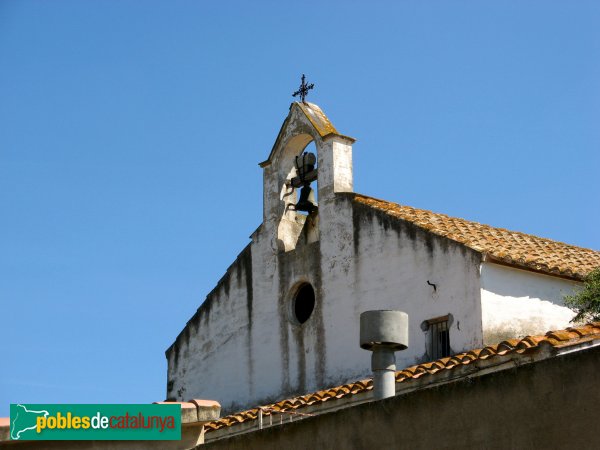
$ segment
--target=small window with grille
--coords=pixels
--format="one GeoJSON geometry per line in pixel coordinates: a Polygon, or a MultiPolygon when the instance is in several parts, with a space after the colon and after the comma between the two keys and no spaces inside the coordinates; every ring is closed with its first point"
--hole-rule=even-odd
{"type": "Polygon", "coordinates": [[[450,315],[449,315],[427,320],[424,322],[422,327],[427,334],[427,353],[431,360],[434,360],[445,357],[450,356],[451,352],[450,345],[450,336],[449,332],[450,322],[450,315]]]}

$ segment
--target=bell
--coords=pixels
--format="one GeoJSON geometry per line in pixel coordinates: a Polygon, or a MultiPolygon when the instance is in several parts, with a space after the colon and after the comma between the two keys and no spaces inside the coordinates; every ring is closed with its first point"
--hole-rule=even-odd
{"type": "Polygon", "coordinates": [[[300,187],[317,179],[317,171],[315,167],[317,161],[315,154],[308,152],[304,152],[303,154],[295,157],[295,164],[297,176],[293,178],[290,183],[293,187],[300,187]]]}
{"type": "Polygon", "coordinates": [[[295,164],[301,178],[304,180],[305,175],[314,170],[316,163],[316,155],[310,152],[305,152],[301,155],[295,157],[295,164]],[[301,160],[301,164],[299,163],[299,159],[301,160]]]}
{"type": "Polygon", "coordinates": [[[316,203],[313,189],[308,185],[304,185],[301,190],[299,199],[295,206],[295,211],[304,211],[309,213],[309,214],[319,208],[316,203]]]}

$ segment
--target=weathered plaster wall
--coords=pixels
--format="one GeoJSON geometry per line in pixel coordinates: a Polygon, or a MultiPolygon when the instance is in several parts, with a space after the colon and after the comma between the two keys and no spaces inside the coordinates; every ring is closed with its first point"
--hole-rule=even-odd
{"type": "Polygon", "coordinates": [[[438,448],[451,449],[532,449],[597,448],[597,419],[596,406],[600,400],[600,391],[597,387],[597,375],[600,370],[600,347],[595,347],[566,355],[473,378],[464,377],[452,383],[421,390],[379,401],[370,402],[282,425],[208,443],[198,449],[206,450],[229,449],[278,449],[295,450],[315,448],[332,449],[426,449],[438,448]]]}
{"type": "Polygon", "coordinates": [[[253,261],[252,249],[249,245],[238,257],[184,328],[167,352],[168,366],[167,389],[167,399],[183,401],[183,399],[196,398],[196,393],[211,394],[234,391],[244,399],[253,394],[253,372],[254,358],[253,354],[254,330],[253,261]]]}
{"type": "Polygon", "coordinates": [[[268,161],[262,164],[264,189],[263,223],[252,236],[252,241],[227,271],[167,352],[168,364],[167,398],[181,401],[191,398],[213,398],[221,403],[224,414],[237,410],[328,387],[370,375],[370,353],[359,348],[359,315],[364,311],[374,309],[396,309],[409,313],[409,349],[397,354],[397,366],[401,368],[433,358],[427,353],[426,336],[421,327],[422,321],[450,314],[450,346],[453,353],[483,346],[482,315],[488,339],[498,338],[501,333],[539,332],[563,326],[564,308],[543,301],[556,302],[568,282],[548,277],[486,265],[481,269],[481,254],[447,239],[427,232],[406,221],[391,217],[384,212],[353,202],[352,185],[352,139],[333,133],[323,135],[316,130],[300,107],[296,104],[291,109],[268,161]],[[318,215],[307,216],[295,211],[295,194],[285,183],[296,175],[293,160],[311,141],[316,144],[318,161],[318,215]],[[293,294],[302,282],[309,282],[315,290],[316,306],[309,320],[300,325],[292,315],[293,294]],[[540,316],[549,312],[549,318],[534,323],[540,316]],[[512,327],[520,319],[521,329],[512,327]]]}
{"type": "Polygon", "coordinates": [[[351,139],[333,134],[322,137],[302,110],[315,108],[293,104],[269,159],[264,164],[264,198],[263,223],[252,236],[252,242],[231,267],[167,352],[168,368],[167,396],[173,399],[183,399],[202,396],[219,399],[225,412],[316,389],[331,384],[331,377],[327,370],[327,343],[324,311],[327,298],[323,274],[330,274],[321,261],[321,230],[329,231],[336,220],[336,213],[329,213],[327,204],[334,200],[335,192],[352,190],[352,160],[351,139]],[[293,207],[296,196],[285,183],[295,175],[294,159],[312,141],[316,142],[318,161],[319,215],[308,217],[296,212],[293,207]],[[316,293],[316,305],[310,319],[301,326],[292,316],[292,297],[300,282],[310,282],[316,293]]]}
{"type": "Polygon", "coordinates": [[[402,367],[425,359],[425,335],[419,326],[423,320],[450,313],[454,318],[450,331],[451,347],[456,352],[481,345],[479,286],[479,255],[449,241],[426,233],[409,224],[395,221],[384,215],[353,203],[351,194],[338,194],[321,200],[319,207],[319,242],[299,241],[294,250],[282,251],[272,247],[272,228],[263,225],[253,236],[253,241],[240,255],[168,351],[168,397],[179,400],[190,398],[215,398],[221,403],[224,413],[319,389],[370,375],[370,353],[359,348],[359,314],[367,309],[398,309],[408,312],[410,319],[410,349],[398,354],[398,366],[402,367]],[[292,318],[292,296],[300,282],[311,282],[316,294],[316,307],[309,320],[301,325],[292,318]],[[427,279],[438,286],[436,292],[427,283],[427,279]]]}
{"type": "Polygon", "coordinates": [[[453,351],[458,352],[480,346],[482,342],[479,293],[479,273],[480,255],[447,239],[430,234],[409,223],[351,201],[352,194],[337,195],[333,210],[339,223],[334,223],[328,241],[322,240],[324,277],[326,282],[325,309],[328,356],[327,365],[331,381],[343,382],[370,375],[370,353],[358,348],[360,312],[375,309],[392,309],[404,311],[409,315],[409,349],[396,353],[398,368],[431,359],[426,353],[426,336],[421,327],[422,321],[449,314],[453,316],[450,332],[450,344],[453,351]],[[435,291],[426,281],[436,285],[435,291]]]}
{"type": "Polygon", "coordinates": [[[451,348],[457,352],[482,345],[479,273],[480,255],[444,238],[431,235],[411,225],[353,203],[352,139],[338,134],[330,124],[323,129],[314,126],[325,121],[317,106],[293,104],[267,161],[262,162],[264,191],[263,223],[252,236],[252,242],[240,255],[168,351],[168,397],[172,399],[211,398],[220,401],[224,413],[316,390],[370,375],[370,353],[359,348],[359,314],[368,309],[401,309],[410,315],[410,348],[398,355],[398,367],[427,359],[425,335],[420,326],[424,320],[448,314],[453,316],[450,332],[451,348]],[[285,182],[295,175],[294,159],[312,140],[317,148],[318,192],[318,216],[304,216],[294,210],[295,196],[285,182]],[[316,306],[309,320],[300,325],[292,315],[293,294],[301,282],[310,282],[316,294],[316,306]],[[426,280],[437,285],[435,292],[426,280]]]}
{"type": "Polygon", "coordinates": [[[482,264],[481,271],[481,301],[483,334],[485,344],[494,344],[506,339],[529,335],[542,334],[549,330],[561,329],[569,326],[575,313],[563,305],[563,295],[570,294],[579,283],[565,279],[541,274],[487,262],[482,264]]]}

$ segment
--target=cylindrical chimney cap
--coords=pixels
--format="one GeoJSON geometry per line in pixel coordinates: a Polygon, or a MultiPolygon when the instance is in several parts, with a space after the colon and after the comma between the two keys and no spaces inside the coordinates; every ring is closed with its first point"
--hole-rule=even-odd
{"type": "Polygon", "coordinates": [[[376,346],[388,348],[395,351],[407,349],[408,345],[408,315],[402,311],[384,310],[374,310],[363,312],[360,316],[360,347],[367,350],[371,350],[376,346]]]}

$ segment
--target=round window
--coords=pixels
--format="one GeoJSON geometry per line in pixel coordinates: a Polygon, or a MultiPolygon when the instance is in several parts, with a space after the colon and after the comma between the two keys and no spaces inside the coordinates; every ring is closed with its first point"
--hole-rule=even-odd
{"type": "Polygon", "coordinates": [[[310,284],[306,283],[300,286],[294,298],[293,309],[294,316],[299,323],[302,324],[306,322],[310,318],[315,306],[315,295],[313,287],[310,284]]]}

